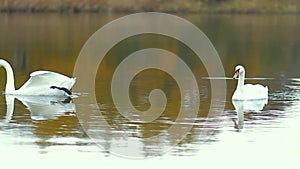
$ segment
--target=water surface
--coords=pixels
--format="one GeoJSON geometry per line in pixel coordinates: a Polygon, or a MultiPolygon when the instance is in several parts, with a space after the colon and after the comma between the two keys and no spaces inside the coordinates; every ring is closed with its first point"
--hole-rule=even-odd
{"type": "MultiPolygon", "coordinates": [[[[42,163],[54,165],[57,161],[65,162],[73,158],[102,165],[107,164],[118,165],[115,161],[126,164],[131,163],[115,154],[116,150],[128,147],[128,143],[136,144],[132,153],[142,158],[153,157],[145,163],[138,160],[137,164],[147,166],[147,162],[159,166],[169,164],[175,168],[185,166],[176,159],[184,159],[193,163],[198,162],[203,166],[230,168],[234,165],[241,165],[248,168],[267,166],[285,166],[285,164],[296,163],[299,158],[299,145],[300,137],[298,133],[300,117],[299,111],[300,107],[300,70],[299,66],[300,25],[298,21],[300,16],[292,15],[184,15],[181,16],[199,27],[209,38],[217,50],[224,67],[226,77],[232,77],[235,64],[243,64],[246,68],[247,83],[260,83],[269,87],[269,97],[268,104],[260,111],[245,111],[242,127],[238,125],[238,116],[231,101],[231,97],[236,85],[236,81],[229,78],[225,79],[227,83],[227,100],[211,100],[211,92],[210,83],[221,79],[208,78],[207,72],[203,64],[189,48],[174,39],[157,35],[139,35],[124,40],[113,47],[99,67],[95,84],[97,104],[83,104],[74,98],[66,103],[62,99],[45,100],[41,104],[39,99],[17,98],[13,102],[2,94],[0,98],[0,151],[6,153],[6,159],[10,162],[17,160],[21,166],[35,158],[41,159],[42,163]],[[148,97],[151,90],[160,89],[165,93],[167,100],[166,110],[157,119],[150,123],[140,123],[127,120],[116,108],[111,97],[110,86],[112,74],[122,59],[131,53],[144,48],[160,48],[169,50],[179,56],[190,66],[198,84],[200,95],[200,104],[198,116],[189,125],[193,127],[182,140],[166,153],[160,148],[174,142],[173,137],[166,132],[174,123],[180,107],[180,92],[177,84],[171,76],[159,70],[148,70],[140,73],[132,80],[129,92],[131,101],[136,108],[143,111],[150,107],[148,97]],[[98,106],[105,122],[110,125],[110,129],[93,124],[101,135],[102,140],[99,147],[89,137],[80,124],[73,106],[78,109],[98,111],[98,106]],[[214,107],[216,115],[206,118],[212,102],[225,104],[225,109],[214,107]],[[150,141],[146,138],[160,135],[159,139],[150,141]],[[61,105],[66,106],[61,110],[56,108],[61,105]]],[[[15,72],[16,84],[17,88],[24,83],[32,71],[43,69],[55,71],[72,76],[76,59],[83,45],[90,36],[103,25],[122,15],[111,15],[90,14],[67,15],[47,14],[1,14],[0,18],[3,22],[0,26],[0,57],[10,62],[15,72]]],[[[2,68],[0,76],[0,87],[3,92],[5,84],[5,73],[2,68]]],[[[79,98],[87,97],[88,93],[77,93],[79,98]]],[[[76,166],[79,162],[72,160],[71,165],[76,166]]]]}

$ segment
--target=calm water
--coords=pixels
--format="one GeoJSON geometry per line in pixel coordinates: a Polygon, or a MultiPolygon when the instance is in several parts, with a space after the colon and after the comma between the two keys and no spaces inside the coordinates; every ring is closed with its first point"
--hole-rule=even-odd
{"type": "MultiPolygon", "coordinates": [[[[49,167],[59,164],[82,167],[90,163],[101,166],[126,166],[137,167],[168,166],[181,168],[188,165],[229,168],[236,166],[240,168],[273,167],[297,166],[300,155],[300,135],[298,130],[300,126],[300,56],[300,16],[292,15],[186,15],[182,16],[199,27],[209,38],[218,52],[223,64],[226,77],[232,77],[235,64],[243,64],[246,68],[249,83],[260,83],[269,87],[269,102],[261,111],[246,111],[243,117],[236,112],[231,100],[237,81],[227,78],[227,100],[211,99],[211,83],[220,79],[209,78],[203,65],[186,46],[171,38],[151,34],[135,36],[124,40],[111,49],[99,67],[95,83],[95,87],[97,103],[83,102],[91,93],[73,91],[79,96],[70,101],[63,98],[22,98],[0,97],[0,149],[5,161],[4,166],[16,163],[20,166],[25,166],[33,163],[49,167]],[[142,71],[133,79],[129,88],[130,99],[135,108],[143,112],[151,107],[148,97],[151,90],[158,89],[164,91],[167,101],[164,112],[152,122],[144,123],[128,120],[126,112],[119,112],[112,99],[110,88],[113,73],[120,61],[133,52],[145,48],[160,48],[169,50],[179,56],[190,66],[199,87],[200,106],[197,116],[193,118],[191,123],[184,124],[173,132],[167,130],[174,125],[180,108],[181,98],[179,88],[175,81],[170,75],[155,69],[142,71]],[[101,123],[80,123],[78,116],[82,119],[86,113],[93,119],[98,119],[99,110],[101,114],[101,123]],[[87,125],[96,132],[99,146],[87,134],[83,125],[87,125]],[[218,106],[212,107],[214,114],[208,117],[210,106],[226,104],[224,110],[218,106]],[[127,158],[142,158],[155,157],[145,160],[133,161],[127,158]],[[190,128],[187,133],[181,133],[186,127],[190,128]],[[184,135],[182,140],[173,135],[184,135]],[[169,151],[165,152],[167,146],[173,147],[169,151]]],[[[24,83],[32,71],[43,69],[55,71],[72,76],[75,63],[82,46],[92,34],[105,24],[121,16],[112,14],[108,15],[89,14],[71,15],[41,14],[36,15],[16,14],[0,14],[0,57],[10,62],[15,72],[16,84],[17,88],[24,83]]],[[[5,81],[5,71],[1,68],[0,77],[0,89],[4,91],[5,81]]],[[[194,99],[190,99],[187,105],[192,104],[194,99]]],[[[190,92],[194,94],[196,89],[191,88],[190,92]]]]}

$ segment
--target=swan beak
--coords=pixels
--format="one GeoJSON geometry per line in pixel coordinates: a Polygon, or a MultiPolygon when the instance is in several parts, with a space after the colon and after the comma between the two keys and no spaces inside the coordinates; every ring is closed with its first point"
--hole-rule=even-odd
{"type": "Polygon", "coordinates": [[[239,70],[235,71],[235,73],[233,77],[233,79],[237,79],[239,76],[239,70]]]}

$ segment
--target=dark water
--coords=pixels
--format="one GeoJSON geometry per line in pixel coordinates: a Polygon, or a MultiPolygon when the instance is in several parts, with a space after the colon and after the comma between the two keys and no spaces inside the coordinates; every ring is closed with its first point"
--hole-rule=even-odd
{"type": "MultiPolygon", "coordinates": [[[[231,102],[231,97],[235,89],[236,81],[229,78],[217,79],[213,77],[208,78],[207,72],[201,61],[197,60],[195,54],[183,44],[171,38],[151,34],[135,36],[124,40],[113,47],[99,66],[95,82],[96,103],[82,102],[90,94],[79,91],[73,91],[79,96],[68,103],[61,103],[59,98],[56,104],[46,104],[54,100],[31,99],[27,106],[22,103],[29,99],[16,98],[14,103],[3,95],[0,98],[0,152],[6,155],[7,165],[14,160],[20,161],[20,166],[35,159],[43,165],[53,165],[73,159],[69,164],[73,166],[85,166],[78,161],[102,165],[107,164],[115,166],[133,164],[128,158],[142,158],[155,157],[145,162],[135,161],[136,166],[148,167],[147,162],[158,166],[185,167],[179,159],[196,165],[229,168],[235,165],[248,168],[268,166],[297,166],[290,163],[296,163],[300,156],[299,152],[300,90],[300,48],[300,16],[292,15],[181,15],[198,27],[208,36],[218,52],[223,65],[226,77],[232,77],[234,66],[241,63],[245,66],[249,83],[260,83],[269,87],[269,101],[262,111],[246,111],[242,125],[235,109],[231,102]],[[146,70],[134,77],[129,88],[130,100],[136,109],[144,112],[151,107],[148,99],[151,91],[156,88],[164,91],[167,101],[165,109],[161,115],[151,122],[145,123],[128,120],[126,112],[119,112],[112,98],[110,88],[113,73],[121,60],[133,52],[145,48],[162,48],[172,52],[179,56],[190,66],[199,88],[200,107],[197,116],[192,119],[190,123],[184,124],[171,133],[168,129],[175,125],[182,99],[178,85],[172,76],[156,69],[146,70]],[[211,98],[211,83],[225,80],[227,85],[226,89],[227,99],[211,98]],[[95,129],[97,145],[85,129],[84,125],[89,125],[91,130],[95,129]],[[87,124],[80,123],[87,113],[91,121],[87,124]],[[100,123],[93,123],[99,116],[101,112],[100,123]],[[214,114],[209,116],[209,109],[214,109],[214,114]],[[182,128],[191,128],[186,133],[182,128]],[[176,133],[185,137],[175,137],[176,133]],[[216,106],[225,104],[225,108],[216,106]],[[166,147],[172,148],[166,151],[166,147]]],[[[108,15],[90,14],[69,15],[43,14],[32,15],[26,14],[0,14],[0,57],[10,62],[14,70],[17,88],[27,80],[30,72],[42,69],[54,71],[72,76],[76,60],[83,45],[92,34],[105,24],[121,16],[113,14],[108,15]]],[[[4,69],[0,71],[0,87],[3,92],[6,81],[4,69]]],[[[194,94],[196,89],[191,88],[190,92],[194,94]]],[[[192,98],[187,105],[193,104],[192,98]]],[[[172,64],[172,60],[166,61],[172,64]]]]}

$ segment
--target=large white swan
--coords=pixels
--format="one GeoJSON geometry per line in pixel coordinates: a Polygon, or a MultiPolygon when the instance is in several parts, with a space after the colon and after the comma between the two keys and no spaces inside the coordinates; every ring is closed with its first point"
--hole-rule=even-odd
{"type": "Polygon", "coordinates": [[[37,95],[54,96],[65,95],[69,95],[73,94],[70,91],[76,80],[76,78],[70,78],[64,75],[57,73],[49,71],[36,71],[31,73],[30,76],[29,80],[21,87],[17,90],[15,89],[14,80],[14,76],[12,68],[8,62],[2,59],[0,59],[0,67],[4,67],[6,71],[7,76],[7,80],[5,90],[5,94],[18,95],[25,95],[30,96],[37,95]]]}
{"type": "Polygon", "coordinates": [[[235,73],[233,77],[234,79],[238,78],[237,88],[236,89],[232,97],[232,100],[266,100],[266,104],[267,104],[268,96],[268,88],[266,85],[265,87],[259,84],[251,85],[253,84],[244,84],[245,78],[245,70],[243,66],[239,65],[235,67],[235,73]]]}

